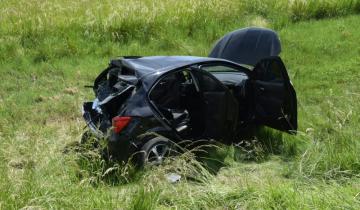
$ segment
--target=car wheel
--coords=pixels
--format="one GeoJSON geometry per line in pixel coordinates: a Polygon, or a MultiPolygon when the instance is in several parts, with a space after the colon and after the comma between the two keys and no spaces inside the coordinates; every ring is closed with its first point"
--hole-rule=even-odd
{"type": "Polygon", "coordinates": [[[141,166],[150,165],[158,165],[162,164],[165,158],[169,156],[171,150],[171,146],[172,144],[167,138],[161,137],[156,137],[152,139],[151,139],[144,144],[141,149],[140,156],[140,164],[141,166]]]}

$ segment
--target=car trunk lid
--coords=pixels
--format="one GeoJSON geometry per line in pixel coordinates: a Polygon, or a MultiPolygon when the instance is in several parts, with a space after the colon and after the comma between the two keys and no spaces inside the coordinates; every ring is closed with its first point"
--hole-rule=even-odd
{"type": "Polygon", "coordinates": [[[240,29],[227,34],[223,37],[217,42],[209,55],[209,57],[226,59],[240,64],[244,64],[252,66],[255,66],[256,63],[262,59],[271,56],[278,56],[281,51],[281,46],[279,38],[276,32],[270,29],[253,27],[248,28],[240,29]]]}

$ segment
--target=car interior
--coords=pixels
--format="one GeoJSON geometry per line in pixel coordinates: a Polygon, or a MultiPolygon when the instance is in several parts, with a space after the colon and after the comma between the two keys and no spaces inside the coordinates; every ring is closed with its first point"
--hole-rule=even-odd
{"type": "Polygon", "coordinates": [[[188,70],[181,70],[176,72],[172,72],[165,76],[155,85],[150,94],[150,99],[161,114],[168,122],[172,127],[176,129],[179,134],[184,137],[193,137],[200,136],[204,131],[204,123],[203,119],[204,111],[203,112],[204,102],[192,76],[188,70]]]}
{"type": "Polygon", "coordinates": [[[191,71],[184,69],[166,75],[159,80],[150,93],[150,99],[158,111],[179,134],[184,138],[210,137],[221,136],[228,127],[234,125],[234,118],[236,122],[243,123],[249,118],[249,97],[246,93],[246,88],[250,88],[247,82],[248,78],[244,73],[234,77],[234,71],[227,75],[236,80],[231,82],[222,80],[221,82],[227,86],[230,91],[227,91],[216,78],[216,74],[214,74],[215,78],[208,74],[201,71],[191,71]],[[196,80],[192,77],[196,76],[196,80]]]}

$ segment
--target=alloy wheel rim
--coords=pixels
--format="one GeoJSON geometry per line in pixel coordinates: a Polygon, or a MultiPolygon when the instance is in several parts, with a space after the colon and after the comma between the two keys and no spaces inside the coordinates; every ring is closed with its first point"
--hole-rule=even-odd
{"type": "Polygon", "coordinates": [[[163,161],[169,150],[169,146],[165,144],[155,144],[149,151],[147,157],[147,162],[151,164],[152,165],[160,165],[163,161]]]}

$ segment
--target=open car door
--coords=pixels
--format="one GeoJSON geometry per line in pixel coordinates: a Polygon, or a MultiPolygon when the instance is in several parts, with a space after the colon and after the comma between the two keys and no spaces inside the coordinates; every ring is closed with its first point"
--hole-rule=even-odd
{"type": "Polygon", "coordinates": [[[223,140],[223,143],[229,143],[236,129],[238,114],[238,104],[236,100],[229,90],[222,84],[219,80],[209,73],[203,70],[198,69],[194,72],[200,88],[201,96],[204,102],[203,106],[203,110],[204,129],[203,137],[212,139],[223,140]]]}
{"type": "Polygon", "coordinates": [[[275,129],[292,133],[296,133],[297,127],[297,104],[296,93],[291,83],[286,69],[282,61],[278,56],[263,59],[257,64],[253,70],[254,73],[253,82],[255,110],[254,110],[256,122],[271,127],[275,129]]]}
{"type": "Polygon", "coordinates": [[[152,88],[149,94],[150,101],[154,108],[155,112],[159,114],[161,121],[165,123],[170,127],[181,137],[185,139],[201,139],[205,138],[209,139],[226,140],[224,143],[230,142],[233,132],[235,132],[238,116],[238,104],[235,98],[223,84],[211,74],[203,70],[195,68],[191,72],[187,69],[177,70],[166,74],[159,79],[152,88]]]}

